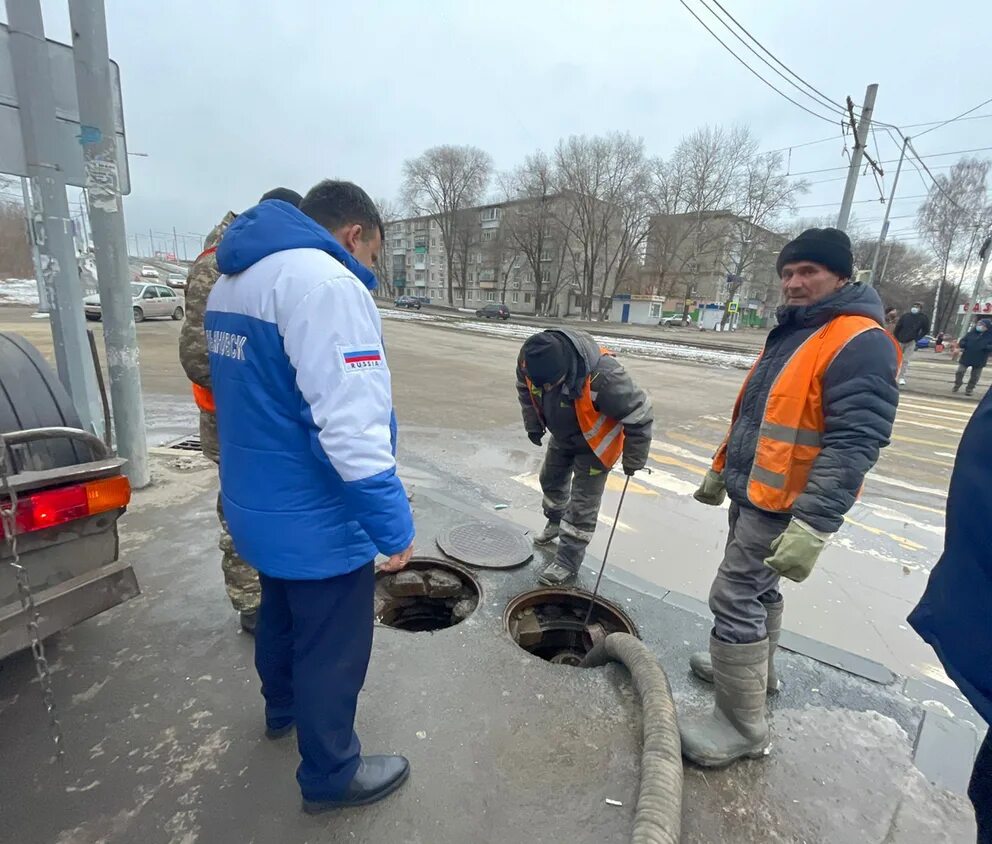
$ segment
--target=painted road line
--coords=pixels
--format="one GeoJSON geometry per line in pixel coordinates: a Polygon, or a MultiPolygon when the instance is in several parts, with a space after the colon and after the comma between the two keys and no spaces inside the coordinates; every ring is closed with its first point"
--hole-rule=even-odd
{"type": "Polygon", "coordinates": [[[658,463],[679,467],[699,476],[706,476],[707,469],[688,463],[678,458],[662,454],[652,451],[650,454],[651,459],[658,463]]]}
{"type": "Polygon", "coordinates": [[[653,445],[670,454],[700,463],[709,468],[712,463],[712,457],[704,456],[664,441],[656,440],[652,440],[653,445]]]}
{"type": "Polygon", "coordinates": [[[661,470],[655,470],[649,475],[638,476],[640,480],[656,488],[679,495],[691,495],[698,489],[698,483],[686,481],[668,472],[661,470]]]}
{"type": "Polygon", "coordinates": [[[874,512],[877,518],[899,522],[938,536],[944,536],[944,526],[919,521],[897,510],[886,505],[860,501],[860,505],[874,512]]]}
{"type": "Polygon", "coordinates": [[[871,526],[853,519],[847,516],[844,523],[856,526],[874,535],[887,537],[906,549],[916,551],[925,550],[926,546],[918,543],[906,537],[892,533],[883,529],[871,526]]]}
{"type": "Polygon", "coordinates": [[[932,458],[918,456],[907,451],[902,451],[888,447],[881,452],[882,457],[891,455],[895,458],[906,458],[939,466],[949,468],[953,468],[953,463],[946,460],[939,460],[932,458]]]}
{"type": "Polygon", "coordinates": [[[914,405],[907,405],[900,402],[899,410],[925,417],[930,417],[940,419],[945,419],[955,422],[967,422],[970,418],[970,414],[957,414],[950,411],[934,410],[930,410],[914,405]]]}
{"type": "Polygon", "coordinates": [[[891,439],[895,442],[900,442],[930,446],[936,448],[941,448],[954,447],[956,443],[939,442],[931,440],[926,440],[898,435],[892,435],[891,439]]]}
{"type": "Polygon", "coordinates": [[[930,422],[921,422],[902,416],[897,415],[895,425],[896,428],[900,425],[910,425],[943,432],[960,437],[964,429],[954,428],[945,425],[941,425],[930,422]]]}
{"type": "Polygon", "coordinates": [[[915,503],[887,497],[888,496],[879,496],[884,500],[891,501],[899,505],[916,509],[926,512],[936,514],[943,518],[946,513],[946,509],[932,507],[925,505],[915,503]]]}
{"type": "Polygon", "coordinates": [[[711,455],[715,453],[717,446],[712,444],[672,430],[668,435],[673,439],[704,449],[707,453],[711,455]]]}
{"type": "Polygon", "coordinates": [[[918,408],[924,410],[945,412],[949,414],[958,416],[969,419],[974,411],[963,410],[964,405],[958,401],[949,402],[944,404],[933,404],[922,401],[912,399],[908,401],[900,400],[900,407],[918,408]]]}
{"type": "Polygon", "coordinates": [[[867,480],[912,491],[921,494],[935,496],[942,499],[947,497],[946,491],[925,487],[918,486],[904,481],[884,476],[871,471],[867,476],[867,480]]]}

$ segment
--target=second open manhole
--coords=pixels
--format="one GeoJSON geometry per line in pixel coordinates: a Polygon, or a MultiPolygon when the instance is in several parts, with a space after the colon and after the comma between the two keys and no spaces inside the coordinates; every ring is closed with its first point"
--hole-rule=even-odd
{"type": "Polygon", "coordinates": [[[475,577],[462,567],[449,562],[432,558],[413,558],[402,571],[394,573],[378,572],[376,576],[375,617],[380,624],[409,632],[431,632],[451,627],[461,622],[475,611],[481,596],[481,587],[475,577]]]}
{"type": "Polygon", "coordinates": [[[564,589],[538,589],[518,596],[509,603],[504,614],[505,627],[516,643],[531,654],[554,664],[577,666],[597,642],[614,632],[624,632],[636,636],[637,632],[633,622],[620,608],[600,597],[596,597],[589,623],[584,623],[592,594],[583,591],[564,589]]]}

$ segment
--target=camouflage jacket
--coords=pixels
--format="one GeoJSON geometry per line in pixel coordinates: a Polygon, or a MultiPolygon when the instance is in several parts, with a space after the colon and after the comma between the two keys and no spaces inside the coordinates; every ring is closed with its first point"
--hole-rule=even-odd
{"type": "MultiPolygon", "coordinates": [[[[208,354],[204,329],[204,316],[208,297],[214,284],[220,275],[214,252],[199,256],[190,269],[185,297],[186,309],[186,320],[182,327],[179,345],[179,355],[181,364],[189,380],[206,388],[211,386],[208,354]]],[[[205,250],[216,246],[236,215],[229,211],[223,219],[209,234],[204,245],[205,250]]]]}

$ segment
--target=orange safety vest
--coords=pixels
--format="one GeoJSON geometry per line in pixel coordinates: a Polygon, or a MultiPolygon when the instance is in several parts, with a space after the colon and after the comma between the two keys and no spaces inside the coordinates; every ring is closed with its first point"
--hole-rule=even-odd
{"type": "MultiPolygon", "coordinates": [[[[747,487],[748,500],[756,507],[771,512],[789,512],[797,497],[804,491],[812,465],[822,448],[822,438],[825,428],[823,409],[822,379],[835,357],[853,339],[864,332],[880,328],[877,322],[867,317],[844,315],[832,320],[805,340],[786,363],[769,391],[747,487]]],[[[747,386],[760,361],[760,354],[743,384],[734,406],[731,428],[737,420],[747,386]]],[[[723,473],[727,460],[728,433],[715,455],[712,465],[714,472],[723,473]]],[[[898,343],[886,332],[896,349],[898,365],[901,365],[902,352],[898,343]]]]}
{"type": "MultiPolygon", "coordinates": [[[[575,399],[574,406],[578,423],[585,439],[590,448],[605,467],[612,468],[623,453],[624,436],[622,423],[603,414],[594,406],[595,396],[592,390],[592,376],[587,376],[583,385],[582,393],[575,399]]],[[[539,416],[543,418],[535,396],[540,394],[541,390],[535,387],[530,378],[526,377],[530,398],[539,416]]],[[[613,356],[612,352],[601,346],[600,354],[613,356]]]]}
{"type": "MultiPolygon", "coordinates": [[[[211,390],[198,384],[191,382],[193,396],[196,404],[201,411],[212,413],[216,413],[216,404],[211,390]]],[[[197,262],[202,258],[217,251],[217,246],[205,249],[196,259],[197,262]]]]}

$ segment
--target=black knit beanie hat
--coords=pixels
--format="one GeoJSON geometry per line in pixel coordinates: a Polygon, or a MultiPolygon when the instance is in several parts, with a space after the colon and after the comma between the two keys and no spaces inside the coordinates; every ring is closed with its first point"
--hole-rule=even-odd
{"type": "Polygon", "coordinates": [[[302,200],[302,196],[294,190],[283,187],[277,187],[263,194],[259,201],[259,203],[269,200],[279,200],[284,201],[298,208],[302,200]]]}
{"type": "Polygon", "coordinates": [[[783,265],[807,260],[824,266],[842,278],[851,279],[853,272],[853,258],[850,240],[846,233],[835,228],[812,228],[803,232],[783,248],[778,257],[776,264],[777,274],[781,276],[783,265]]]}
{"type": "Polygon", "coordinates": [[[524,344],[523,350],[524,367],[527,375],[536,386],[555,383],[567,373],[569,364],[568,350],[566,346],[567,341],[557,333],[544,331],[530,337],[524,344]]]}

